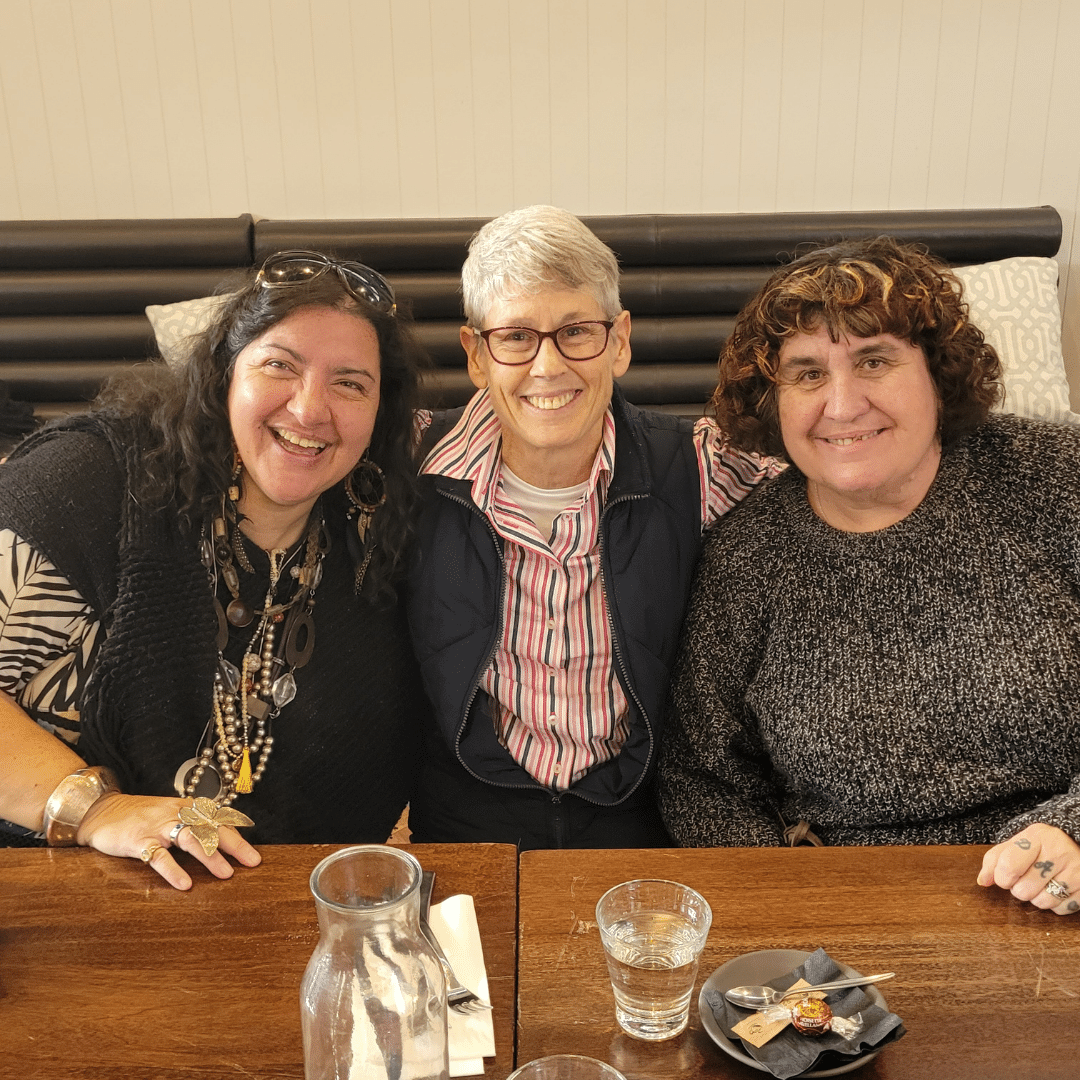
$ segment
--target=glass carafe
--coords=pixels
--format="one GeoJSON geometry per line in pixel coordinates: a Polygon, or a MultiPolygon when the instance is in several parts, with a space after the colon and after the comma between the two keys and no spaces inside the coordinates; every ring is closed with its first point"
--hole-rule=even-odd
{"type": "Polygon", "coordinates": [[[442,968],[419,930],[421,867],[414,857],[395,848],[375,845],[346,848],[329,856],[316,866],[309,881],[318,912],[320,938],[303,977],[300,998],[306,1080],[446,1080],[448,1076],[446,993],[442,968]]]}

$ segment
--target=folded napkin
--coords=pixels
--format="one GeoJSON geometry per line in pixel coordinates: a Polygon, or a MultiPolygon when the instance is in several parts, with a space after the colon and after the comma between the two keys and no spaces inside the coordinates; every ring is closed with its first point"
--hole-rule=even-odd
{"type": "MultiPolygon", "coordinates": [[[[722,994],[711,990],[704,996],[716,1020],[729,1038],[740,1042],[745,1051],[775,1076],[787,1080],[809,1070],[835,1068],[862,1054],[896,1041],[906,1033],[900,1017],[873,1003],[861,987],[828,992],[826,1000],[835,1016],[850,1017],[861,1012],[862,1028],[850,1041],[832,1031],[818,1038],[799,1034],[790,1025],[759,1049],[738,1039],[731,1029],[748,1015],[748,1011],[732,1005],[722,994]]],[[[790,974],[770,980],[768,986],[785,991],[801,978],[814,985],[846,977],[823,949],[819,948],[790,974]]]]}
{"type": "MultiPolygon", "coordinates": [[[[459,981],[490,1003],[488,983],[473,899],[470,895],[455,895],[429,909],[428,922],[445,953],[459,981]]],[[[483,1058],[495,1056],[492,1010],[464,1013],[450,1009],[448,1013],[448,1034],[451,1077],[471,1076],[484,1073],[483,1058]]]]}

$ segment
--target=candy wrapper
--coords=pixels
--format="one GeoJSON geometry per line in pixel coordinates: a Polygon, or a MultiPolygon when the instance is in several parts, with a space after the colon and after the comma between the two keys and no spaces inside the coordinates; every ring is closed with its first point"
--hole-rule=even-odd
{"type": "MultiPolygon", "coordinates": [[[[776,1026],[778,1032],[758,1047],[743,1038],[744,1050],[774,1075],[786,1080],[809,1070],[835,1068],[856,1057],[894,1042],[906,1033],[900,1017],[875,1005],[862,988],[854,987],[823,994],[830,1013],[828,1029],[814,1035],[799,1033],[792,1022],[791,1012],[796,998],[758,1013],[733,1006],[721,993],[708,992],[705,999],[718,1023],[733,1040],[741,1038],[735,1027],[747,1017],[755,1017],[760,1026],[776,1026]]],[[[818,949],[790,974],[771,980],[769,985],[785,991],[801,980],[811,985],[843,978],[843,974],[824,949],[818,949]]]]}

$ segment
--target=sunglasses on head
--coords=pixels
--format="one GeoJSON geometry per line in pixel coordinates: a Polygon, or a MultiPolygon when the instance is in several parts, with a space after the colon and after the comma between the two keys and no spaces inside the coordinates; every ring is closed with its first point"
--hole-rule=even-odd
{"type": "Polygon", "coordinates": [[[275,253],[265,260],[257,276],[258,283],[265,288],[281,288],[306,284],[329,271],[334,272],[350,295],[389,315],[396,314],[396,301],[393,288],[380,273],[358,262],[340,262],[318,252],[295,250],[275,253]]]}

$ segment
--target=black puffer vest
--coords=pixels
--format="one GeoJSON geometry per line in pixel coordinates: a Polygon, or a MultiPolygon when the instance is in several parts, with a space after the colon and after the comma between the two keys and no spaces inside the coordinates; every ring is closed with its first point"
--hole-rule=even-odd
{"type": "MultiPolygon", "coordinates": [[[[645,412],[627,403],[616,387],[612,402],[616,432],[615,468],[599,526],[602,578],[615,647],[617,675],[630,704],[630,733],[619,755],[591,770],[569,792],[604,806],[624,801],[652,773],[661,735],[669,679],[700,544],[701,516],[699,470],[689,421],[662,414],[645,412]]],[[[410,579],[408,610],[414,645],[441,737],[467,771],[494,785],[538,788],[537,784],[498,742],[491,719],[491,701],[478,687],[502,632],[500,615],[506,580],[502,539],[471,498],[471,483],[436,475],[421,476],[423,498],[416,557],[410,579]]]]}

